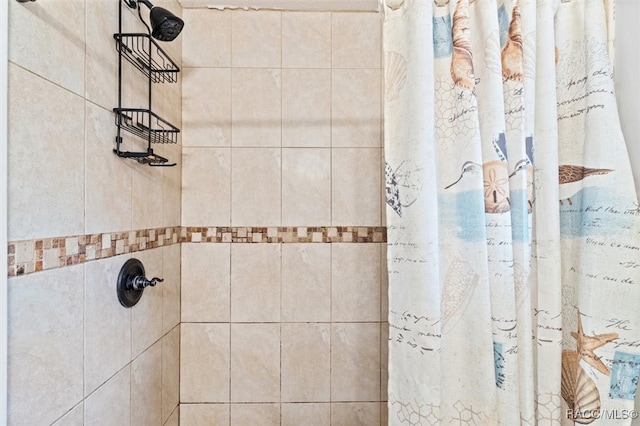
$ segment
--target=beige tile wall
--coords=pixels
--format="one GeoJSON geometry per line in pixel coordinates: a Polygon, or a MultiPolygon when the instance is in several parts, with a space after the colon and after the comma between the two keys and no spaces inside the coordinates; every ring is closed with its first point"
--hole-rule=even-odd
{"type": "MultiPolygon", "coordinates": [[[[115,130],[112,111],[117,99],[117,60],[112,35],[117,29],[117,1],[68,0],[52,2],[10,3],[9,172],[9,240],[16,241],[174,226],[383,226],[381,187],[381,21],[377,14],[185,10],[182,14],[188,29],[176,42],[162,45],[183,67],[177,85],[154,85],[154,110],[183,130],[180,145],[155,147],[156,152],[179,164],[173,168],[149,168],[111,154],[115,130]]],[[[386,352],[384,244],[193,244],[172,245],[9,279],[9,425],[18,425],[256,425],[386,425],[386,352]],[[144,262],[148,276],[164,276],[165,282],[147,292],[136,308],[123,309],[115,296],[115,281],[121,265],[133,255],[144,262]]],[[[139,74],[125,65],[123,100],[132,106],[146,106],[146,88],[139,74]]],[[[125,10],[125,31],[141,31],[136,15],[125,10]]],[[[177,0],[157,0],[153,3],[181,14],[177,0]]],[[[141,149],[146,144],[128,137],[126,149],[141,149]]]]}
{"type": "MultiPolygon", "coordinates": [[[[113,37],[118,27],[118,0],[63,0],[20,3],[13,0],[9,2],[9,241],[14,241],[117,232],[164,226],[181,226],[181,146],[159,147],[157,152],[179,162],[176,168],[151,168],[113,155],[115,129],[112,109],[117,105],[117,57],[113,37]]],[[[180,244],[139,252],[134,255],[143,261],[148,275],[164,277],[165,282],[147,291],[139,304],[130,310],[120,306],[114,289],[121,265],[133,255],[127,254],[8,279],[9,305],[9,425],[74,425],[155,426],[178,425],[180,325],[180,244]]],[[[181,125],[181,82],[171,86],[154,86],[154,109],[177,126],[181,125]]],[[[124,101],[135,103],[146,99],[146,86],[142,77],[125,68],[124,101]]],[[[141,31],[141,25],[132,11],[125,10],[125,30],[141,31]]],[[[174,0],[153,1],[180,15],[180,4],[174,0]]],[[[180,39],[167,48],[178,61],[182,55],[180,39]]],[[[125,135],[126,150],[136,149],[144,145],[125,135]]],[[[74,250],[70,240],[67,251],[74,250]]]]}
{"type": "Polygon", "coordinates": [[[377,13],[363,13],[222,11],[185,8],[184,17],[188,30],[183,36],[183,156],[184,160],[182,226],[382,226],[381,183],[382,157],[381,114],[382,104],[381,19],[377,13]]]}
{"type": "MultiPolygon", "coordinates": [[[[377,13],[326,13],[185,9],[183,16],[190,31],[183,37],[183,126],[183,226],[382,226],[381,198],[381,19],[377,13]]],[[[385,244],[375,243],[184,243],[182,249],[181,424],[187,426],[214,425],[386,425],[386,315],[385,244]]]]}

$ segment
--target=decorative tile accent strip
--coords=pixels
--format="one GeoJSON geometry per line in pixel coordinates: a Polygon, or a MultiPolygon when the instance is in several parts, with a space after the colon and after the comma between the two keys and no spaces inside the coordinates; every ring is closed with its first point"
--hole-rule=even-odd
{"type": "Polygon", "coordinates": [[[381,243],[386,242],[386,227],[351,227],[332,226],[328,227],[186,227],[182,228],[181,241],[195,243],[308,243],[381,243]]]}
{"type": "Polygon", "coordinates": [[[106,258],[118,255],[140,251],[178,243],[180,242],[181,227],[162,228],[138,230],[134,231],[51,238],[25,241],[10,242],[8,246],[8,276],[17,276],[39,271],[84,263],[88,261],[106,258]]]}
{"type": "Polygon", "coordinates": [[[385,243],[387,238],[387,227],[367,227],[332,226],[328,227],[173,227],[137,230],[124,232],[105,233],[11,242],[8,246],[8,276],[18,276],[44,270],[84,263],[90,261],[184,242],[197,243],[385,243]]]}

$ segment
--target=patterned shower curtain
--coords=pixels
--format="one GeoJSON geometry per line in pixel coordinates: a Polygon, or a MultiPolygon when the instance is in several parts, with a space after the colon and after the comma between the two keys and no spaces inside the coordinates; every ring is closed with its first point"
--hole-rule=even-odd
{"type": "Polygon", "coordinates": [[[387,206],[389,291],[389,425],[631,425],[640,369],[640,210],[616,107],[611,61],[613,0],[386,0],[384,8],[386,202],[387,206]]]}

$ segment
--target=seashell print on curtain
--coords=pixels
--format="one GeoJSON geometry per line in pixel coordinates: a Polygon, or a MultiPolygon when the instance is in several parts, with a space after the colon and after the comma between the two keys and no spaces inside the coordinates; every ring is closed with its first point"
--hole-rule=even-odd
{"type": "Polygon", "coordinates": [[[618,120],[611,65],[612,1],[594,0],[456,0],[444,1],[418,0],[391,3],[384,11],[385,75],[385,140],[389,289],[389,350],[388,421],[389,425],[629,425],[640,372],[640,216],[628,158],[618,120]]]}

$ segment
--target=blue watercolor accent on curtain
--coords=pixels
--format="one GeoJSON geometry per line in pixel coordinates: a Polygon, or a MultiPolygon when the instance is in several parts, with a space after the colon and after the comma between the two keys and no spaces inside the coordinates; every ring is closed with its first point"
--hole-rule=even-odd
{"type": "Polygon", "coordinates": [[[442,194],[438,197],[441,208],[440,220],[446,227],[455,229],[456,234],[459,239],[468,242],[473,242],[486,241],[486,226],[485,217],[484,196],[483,192],[479,190],[446,194],[442,194]]]}
{"type": "Polygon", "coordinates": [[[618,194],[610,188],[604,187],[588,187],[579,191],[571,197],[572,205],[566,200],[562,200],[563,204],[560,207],[560,222],[561,234],[565,236],[581,237],[590,236],[608,236],[625,234],[631,229],[637,217],[632,209],[634,205],[629,202],[629,198],[618,194]]]}
{"type": "Polygon", "coordinates": [[[640,355],[627,353],[616,351],[612,363],[610,389],[609,397],[615,399],[634,400],[640,375],[640,355]]]}
{"type": "Polygon", "coordinates": [[[448,15],[440,17],[433,17],[433,32],[434,54],[435,58],[441,58],[451,56],[453,51],[452,32],[452,22],[451,15],[448,15]]]}
{"type": "Polygon", "coordinates": [[[523,242],[528,242],[530,239],[528,204],[528,192],[525,190],[512,190],[510,193],[510,202],[512,222],[512,237],[514,241],[523,242]]]}
{"type": "Polygon", "coordinates": [[[508,34],[510,22],[510,17],[508,12],[504,4],[498,9],[498,19],[500,35],[500,41],[501,47],[505,46],[508,40],[508,34]]]}

